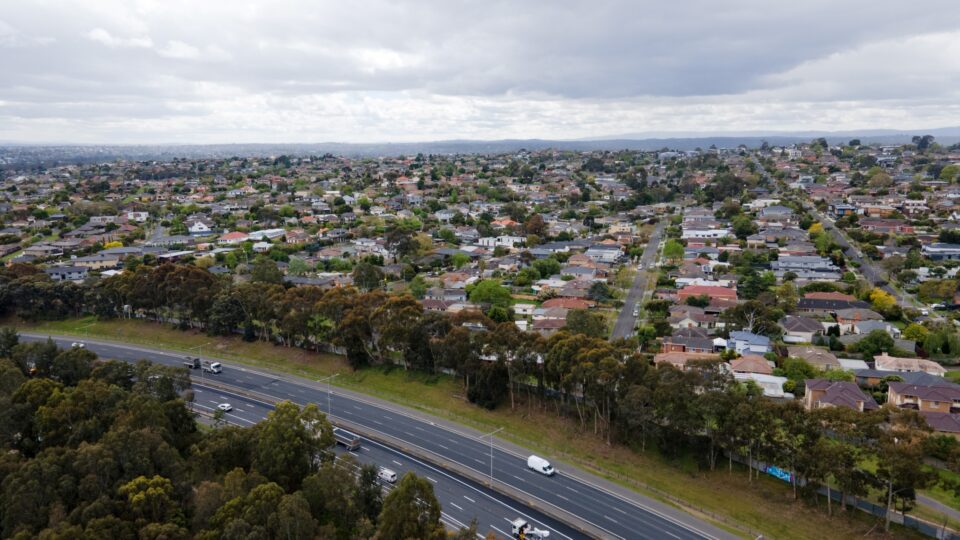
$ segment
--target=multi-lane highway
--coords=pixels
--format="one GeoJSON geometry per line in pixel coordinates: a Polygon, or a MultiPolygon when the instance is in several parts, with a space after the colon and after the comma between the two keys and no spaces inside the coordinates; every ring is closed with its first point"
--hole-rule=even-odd
{"type": "MultiPolygon", "coordinates": [[[[369,439],[363,438],[358,451],[348,452],[337,445],[336,450],[339,454],[350,453],[362,464],[372,464],[393,470],[400,478],[407,472],[412,472],[430,481],[433,485],[435,494],[443,507],[443,521],[454,529],[468,526],[472,519],[477,519],[479,535],[492,531],[504,537],[510,537],[510,520],[521,516],[537,528],[551,531],[551,537],[567,540],[583,538],[582,534],[566,525],[514,501],[481,485],[448,472],[369,439]]],[[[232,410],[224,414],[224,421],[244,427],[248,427],[264,419],[273,408],[272,404],[242,395],[195,382],[193,407],[198,411],[213,416],[219,404],[230,403],[232,410]]]]}
{"type": "MultiPolygon", "coordinates": [[[[559,473],[552,477],[543,476],[526,468],[526,456],[510,445],[495,440],[493,450],[495,480],[507,486],[513,499],[528,502],[528,506],[545,505],[567,513],[570,522],[580,521],[598,536],[609,538],[689,539],[698,538],[734,538],[729,533],[677,509],[618,487],[581,471],[559,467],[559,473]]],[[[407,447],[433,454],[464,473],[488,475],[490,469],[491,449],[489,439],[482,439],[469,430],[412,410],[334,387],[329,399],[331,416],[400,441],[407,447]]],[[[220,397],[209,397],[204,379],[232,387],[242,394],[251,393],[302,404],[314,402],[326,413],[328,396],[325,386],[302,378],[265,372],[226,363],[223,373],[196,380],[197,388],[204,397],[196,400],[199,406],[212,407],[220,397]]],[[[181,365],[182,358],[180,354],[132,346],[86,340],[87,347],[103,357],[132,361],[142,359],[169,365],[181,365]]],[[[258,414],[250,402],[232,398],[235,409],[228,416],[255,422],[258,414]]],[[[541,517],[533,520],[559,532],[560,528],[541,517]]],[[[54,338],[60,345],[66,347],[76,338],[54,338]]],[[[511,516],[501,508],[489,511],[498,513],[500,520],[511,516]]],[[[24,339],[43,339],[47,336],[23,335],[24,339]]],[[[472,511],[461,505],[466,516],[472,511]]],[[[454,508],[448,500],[445,509],[454,508]]]]}

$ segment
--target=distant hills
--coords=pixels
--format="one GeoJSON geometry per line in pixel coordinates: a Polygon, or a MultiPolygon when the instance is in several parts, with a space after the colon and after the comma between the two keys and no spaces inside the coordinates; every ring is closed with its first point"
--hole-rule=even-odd
{"type": "Polygon", "coordinates": [[[580,151],[615,150],[657,150],[661,149],[684,150],[705,149],[710,147],[733,148],[742,145],[755,149],[765,142],[775,146],[806,142],[823,136],[829,143],[845,143],[857,137],[864,143],[895,144],[909,143],[914,135],[934,135],[939,143],[949,145],[960,142],[960,127],[911,130],[875,130],[823,132],[751,132],[714,134],[702,133],[672,133],[658,136],[642,133],[576,140],[514,139],[484,141],[476,140],[457,140],[402,143],[320,143],[176,145],[168,144],[146,145],[48,145],[0,144],[0,165],[12,166],[27,165],[53,165],[82,162],[104,162],[118,159],[139,160],[166,160],[176,158],[214,158],[333,154],[354,157],[368,157],[425,154],[492,154],[549,149],[580,151]]]}

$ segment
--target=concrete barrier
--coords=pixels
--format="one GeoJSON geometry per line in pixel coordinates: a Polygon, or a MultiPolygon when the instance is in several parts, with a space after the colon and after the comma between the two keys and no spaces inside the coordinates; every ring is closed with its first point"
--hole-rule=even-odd
{"type": "MultiPolygon", "coordinates": [[[[617,538],[573,514],[553,504],[534,496],[518,490],[514,487],[495,479],[491,482],[489,476],[450,460],[430,450],[362,426],[334,415],[329,415],[328,419],[334,426],[341,427],[361,436],[390,447],[441,468],[455,475],[460,476],[487,487],[565,524],[590,537],[607,540],[617,538]]],[[[208,377],[201,384],[268,403],[274,404],[284,401],[275,397],[212,380],[208,377]]]]}

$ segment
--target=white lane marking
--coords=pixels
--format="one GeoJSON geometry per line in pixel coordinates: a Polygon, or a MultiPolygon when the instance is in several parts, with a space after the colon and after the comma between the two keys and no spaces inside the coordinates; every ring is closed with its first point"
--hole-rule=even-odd
{"type": "Polygon", "coordinates": [[[437,480],[432,478],[433,477],[427,476],[425,477],[430,481],[434,483],[437,483],[437,480]]]}
{"type": "Polygon", "coordinates": [[[560,494],[556,493],[555,495],[560,498],[566,501],[570,502],[570,499],[560,494]]]}
{"type": "Polygon", "coordinates": [[[455,503],[451,502],[450,505],[456,508],[461,511],[464,509],[455,503]]]}
{"type": "Polygon", "coordinates": [[[568,486],[563,486],[567,489],[575,493],[578,493],[579,495],[579,491],[573,488],[568,486]]]}
{"type": "Polygon", "coordinates": [[[476,458],[472,458],[475,459],[473,460],[481,464],[486,464],[487,462],[480,460],[476,458]]]}
{"type": "Polygon", "coordinates": [[[403,464],[395,460],[392,460],[392,462],[399,466],[403,466],[401,465],[403,464]]]}
{"type": "Polygon", "coordinates": [[[463,495],[463,498],[469,501],[474,504],[476,504],[476,501],[465,495],[463,495]]]}
{"type": "Polygon", "coordinates": [[[372,420],[371,418],[371,422],[372,422],[380,426],[382,426],[384,425],[380,422],[376,420],[372,420]]]}
{"type": "Polygon", "coordinates": [[[522,478],[515,475],[510,475],[514,478],[522,482],[524,482],[526,481],[522,478]]]}
{"type": "Polygon", "coordinates": [[[608,520],[614,523],[618,523],[616,520],[604,514],[603,517],[608,520]]]}
{"type": "Polygon", "coordinates": [[[384,419],[389,420],[387,421],[392,421],[392,417],[385,415],[384,414],[384,419]]]}
{"type": "Polygon", "coordinates": [[[420,431],[425,431],[422,427],[418,426],[414,426],[414,428],[420,431]]]}
{"type": "Polygon", "coordinates": [[[449,450],[449,447],[446,446],[438,443],[437,442],[437,446],[444,449],[445,450],[449,450]]]}
{"type": "Polygon", "coordinates": [[[613,509],[625,515],[627,515],[627,512],[618,507],[613,507],[613,509]]]}
{"type": "Polygon", "coordinates": [[[362,410],[362,408],[358,406],[354,405],[353,404],[353,408],[357,410],[362,410]]]}

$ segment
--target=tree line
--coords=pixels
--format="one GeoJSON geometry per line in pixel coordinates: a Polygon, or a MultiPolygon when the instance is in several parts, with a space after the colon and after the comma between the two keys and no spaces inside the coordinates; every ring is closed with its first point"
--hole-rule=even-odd
{"type": "Polygon", "coordinates": [[[279,345],[314,349],[331,345],[342,349],[353,368],[386,364],[432,373],[449,372],[461,379],[469,401],[490,409],[508,403],[510,407],[553,412],[611,444],[625,444],[644,452],[649,444],[667,455],[697,455],[702,468],[713,470],[726,455],[731,473],[733,458],[774,464],[792,472],[792,487],[797,497],[812,496],[817,486],[833,486],[848,495],[889,494],[884,503],[908,509],[916,492],[938,480],[923,464],[923,456],[934,453],[958,469],[960,446],[952,438],[933,435],[920,415],[888,406],[877,412],[861,413],[837,407],[807,412],[799,401],[778,402],[767,399],[756,385],[736,381],[715,362],[687,371],[653,363],[630,339],[613,342],[564,330],[548,338],[520,331],[512,322],[497,323],[480,312],[466,311],[451,315],[426,311],[412,296],[342,288],[294,287],[255,281],[236,285],[188,264],[145,267],[94,283],[76,293],[34,297],[17,292],[18,287],[73,290],[73,284],[51,284],[31,273],[7,280],[0,288],[8,297],[32,302],[8,304],[17,312],[32,309],[33,302],[54,303],[68,297],[59,313],[91,312],[103,317],[123,317],[138,312],[155,319],[203,329],[212,334],[230,334],[242,329],[246,339],[272,341],[279,345]]]}
{"type": "MultiPolygon", "coordinates": [[[[20,344],[14,330],[0,331],[0,406],[5,413],[0,420],[0,531],[4,538],[214,539],[219,538],[297,539],[327,538],[430,539],[449,538],[440,520],[440,507],[429,481],[409,473],[384,497],[374,465],[360,465],[350,457],[335,458],[327,449],[333,445],[332,427],[314,404],[301,408],[289,402],[280,403],[261,423],[245,428],[215,422],[213,429],[200,430],[189,402],[192,398],[188,370],[141,362],[135,364],[101,359],[84,348],[59,349],[52,341],[20,344]]],[[[455,538],[476,538],[476,524],[457,533],[455,538]]]]}

